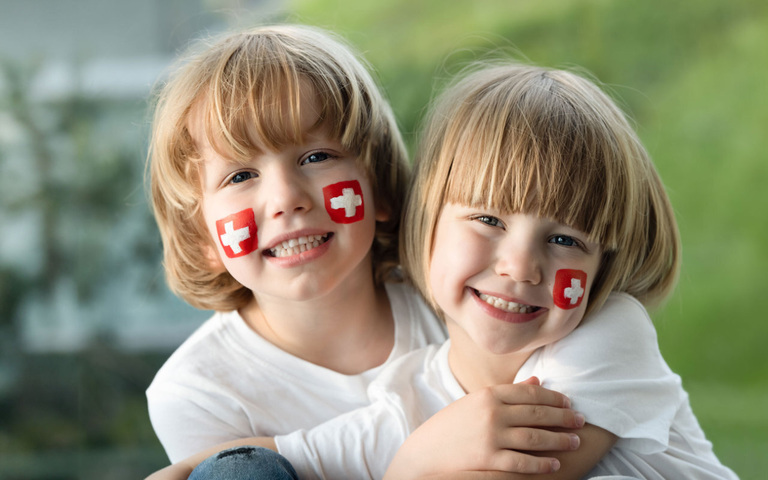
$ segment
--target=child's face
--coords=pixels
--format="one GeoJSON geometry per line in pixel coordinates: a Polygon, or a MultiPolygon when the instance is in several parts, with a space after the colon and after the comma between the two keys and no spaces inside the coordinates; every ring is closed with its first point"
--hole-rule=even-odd
{"type": "Polygon", "coordinates": [[[191,129],[203,159],[201,174],[203,196],[202,207],[205,222],[216,246],[214,260],[242,284],[253,291],[260,304],[270,300],[310,300],[337,290],[340,285],[353,285],[372,280],[369,252],[373,241],[377,216],[371,185],[355,156],[348,152],[322,128],[312,128],[318,118],[315,101],[302,100],[301,119],[304,137],[300,142],[284,146],[277,151],[261,151],[244,164],[229,161],[217,154],[202,134],[202,126],[193,124],[191,129]]]}
{"type": "Polygon", "coordinates": [[[445,315],[452,343],[468,342],[477,351],[528,356],[535,349],[563,338],[578,325],[585,311],[590,288],[600,265],[601,251],[599,245],[588,241],[585,233],[554,221],[527,214],[506,214],[490,209],[448,204],[443,209],[437,223],[430,263],[429,282],[433,298],[445,315]]]}

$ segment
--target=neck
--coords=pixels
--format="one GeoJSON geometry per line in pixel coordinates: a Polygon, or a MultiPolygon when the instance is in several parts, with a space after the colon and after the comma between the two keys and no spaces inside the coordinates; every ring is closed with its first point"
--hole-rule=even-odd
{"type": "Polygon", "coordinates": [[[394,322],[388,297],[384,286],[376,287],[371,276],[369,282],[352,281],[340,286],[329,293],[309,300],[293,301],[283,299],[275,300],[256,296],[248,306],[240,310],[240,314],[251,328],[264,338],[288,353],[317,365],[348,375],[357,374],[382,364],[388,358],[394,344],[394,322]]]}
{"type": "Polygon", "coordinates": [[[519,370],[532,353],[532,351],[497,354],[479,346],[468,337],[464,331],[457,328],[452,328],[449,322],[448,329],[451,342],[448,358],[450,368],[454,376],[465,392],[470,393],[486,387],[503,384],[513,383],[519,370]]]}

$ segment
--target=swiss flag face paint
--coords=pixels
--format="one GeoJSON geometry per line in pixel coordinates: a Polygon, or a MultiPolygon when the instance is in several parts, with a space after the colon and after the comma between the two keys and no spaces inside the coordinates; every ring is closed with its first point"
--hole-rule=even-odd
{"type": "Polygon", "coordinates": [[[327,186],[323,188],[325,207],[334,222],[344,224],[353,223],[362,220],[364,216],[364,206],[362,190],[357,180],[344,181],[327,186]]]}
{"type": "Polygon", "coordinates": [[[252,252],[258,248],[257,227],[255,222],[253,209],[246,209],[216,221],[216,226],[219,240],[227,257],[232,258],[243,256],[252,252]]]}
{"type": "Polygon", "coordinates": [[[556,272],[555,284],[553,291],[554,304],[561,309],[570,309],[578,307],[581,303],[584,297],[587,278],[586,272],[580,270],[566,269],[561,269],[556,272]]]}

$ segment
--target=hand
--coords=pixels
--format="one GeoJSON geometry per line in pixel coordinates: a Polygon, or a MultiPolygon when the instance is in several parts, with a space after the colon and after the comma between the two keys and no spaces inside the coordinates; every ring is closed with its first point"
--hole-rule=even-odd
{"type": "Polygon", "coordinates": [[[440,411],[412,433],[401,447],[390,465],[385,478],[413,478],[450,472],[490,470],[520,473],[549,473],[560,469],[559,461],[553,457],[538,457],[522,451],[550,452],[575,450],[580,444],[580,438],[573,433],[550,431],[545,428],[577,429],[584,425],[584,417],[570,409],[570,402],[564,395],[541,387],[537,378],[533,377],[524,382],[489,387],[467,395],[440,411]]]}

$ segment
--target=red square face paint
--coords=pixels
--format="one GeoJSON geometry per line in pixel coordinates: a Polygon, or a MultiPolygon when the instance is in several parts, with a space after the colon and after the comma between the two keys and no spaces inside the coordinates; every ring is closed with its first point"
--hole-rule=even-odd
{"type": "Polygon", "coordinates": [[[362,220],[364,216],[364,207],[362,190],[357,180],[344,181],[327,186],[323,188],[325,207],[334,222],[344,224],[353,223],[362,220]]]}
{"type": "Polygon", "coordinates": [[[252,252],[258,248],[257,227],[255,222],[253,209],[246,209],[216,221],[216,226],[219,240],[227,257],[234,258],[246,255],[252,252]]]}
{"type": "Polygon", "coordinates": [[[578,307],[581,303],[584,297],[587,278],[586,272],[580,270],[566,269],[561,269],[556,272],[555,284],[553,291],[554,304],[561,309],[570,309],[578,307]]]}

